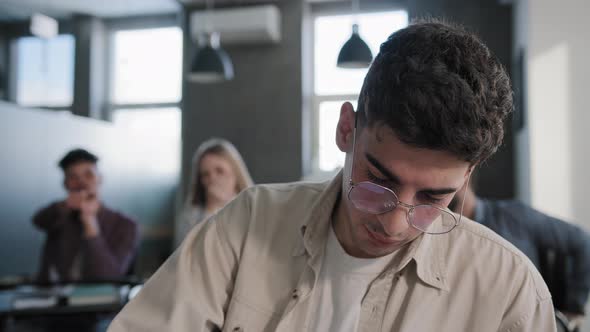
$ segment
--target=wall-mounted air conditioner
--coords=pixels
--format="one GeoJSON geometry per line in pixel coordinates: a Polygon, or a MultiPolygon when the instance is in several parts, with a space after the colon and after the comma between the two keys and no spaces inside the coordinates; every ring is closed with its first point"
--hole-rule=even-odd
{"type": "Polygon", "coordinates": [[[220,33],[221,44],[229,45],[232,44],[255,44],[278,43],[281,39],[281,18],[279,9],[274,5],[257,6],[223,9],[217,9],[209,11],[195,11],[190,16],[190,28],[191,34],[194,40],[198,40],[202,35],[208,31],[214,31],[220,33]]]}

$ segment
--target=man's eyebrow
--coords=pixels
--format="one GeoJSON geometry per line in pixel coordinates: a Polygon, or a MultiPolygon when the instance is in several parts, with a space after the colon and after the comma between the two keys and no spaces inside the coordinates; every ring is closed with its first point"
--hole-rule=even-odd
{"type": "MultiPolygon", "coordinates": [[[[386,177],[388,178],[388,180],[396,184],[401,184],[401,180],[396,174],[389,170],[384,166],[373,156],[367,152],[365,154],[366,159],[386,177]]],[[[449,188],[426,188],[419,191],[432,196],[438,196],[445,195],[456,192],[458,188],[447,187],[449,188]]]]}
{"type": "Polygon", "coordinates": [[[366,159],[376,168],[386,177],[392,182],[396,184],[401,184],[399,177],[389,170],[378,161],[377,159],[367,152],[365,154],[366,159]]]}
{"type": "Polygon", "coordinates": [[[423,193],[432,196],[438,196],[450,194],[456,192],[457,190],[456,188],[452,188],[448,187],[450,188],[430,189],[424,189],[419,191],[423,193]]]}

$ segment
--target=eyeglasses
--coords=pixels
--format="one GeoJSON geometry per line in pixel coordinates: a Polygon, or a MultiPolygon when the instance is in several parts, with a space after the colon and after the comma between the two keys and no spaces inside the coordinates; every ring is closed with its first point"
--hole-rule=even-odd
{"type": "MultiPolygon", "coordinates": [[[[406,208],[407,212],[406,215],[408,224],[412,227],[428,234],[444,234],[453,230],[459,223],[461,219],[465,197],[464,195],[460,213],[458,219],[448,208],[432,204],[428,204],[412,205],[401,202],[393,190],[379,185],[369,181],[365,181],[354,184],[352,177],[354,166],[357,122],[355,117],[355,125],[353,135],[353,146],[349,184],[348,197],[350,201],[356,209],[362,212],[378,215],[389,212],[400,206],[406,208]]],[[[468,177],[467,186],[469,181],[468,177]]]]}

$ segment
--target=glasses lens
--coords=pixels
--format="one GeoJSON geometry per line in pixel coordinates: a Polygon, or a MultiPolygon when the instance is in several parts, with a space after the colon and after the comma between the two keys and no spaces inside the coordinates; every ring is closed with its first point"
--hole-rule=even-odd
{"type": "Polygon", "coordinates": [[[384,213],[390,211],[396,207],[397,198],[394,193],[387,189],[378,185],[368,182],[361,182],[352,187],[349,193],[349,199],[358,210],[369,213],[376,214],[384,213]]]}
{"type": "Polygon", "coordinates": [[[433,234],[442,234],[450,231],[457,225],[457,221],[454,215],[442,209],[429,205],[420,205],[415,207],[410,215],[410,223],[416,228],[426,233],[433,234]]]}

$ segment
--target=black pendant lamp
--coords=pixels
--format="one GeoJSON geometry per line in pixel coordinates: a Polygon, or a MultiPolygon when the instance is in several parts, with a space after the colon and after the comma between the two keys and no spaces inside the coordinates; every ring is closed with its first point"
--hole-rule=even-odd
{"type": "Polygon", "coordinates": [[[368,68],[373,58],[373,56],[371,51],[367,44],[363,41],[359,34],[359,27],[356,21],[356,15],[359,10],[358,0],[352,0],[353,8],[353,13],[355,22],[352,26],[352,34],[340,50],[337,61],[337,67],[344,68],[368,68]]]}
{"type": "Polygon", "coordinates": [[[220,46],[220,38],[219,33],[211,31],[209,20],[210,13],[212,10],[212,0],[207,0],[206,4],[207,8],[206,21],[206,29],[207,33],[199,38],[199,45],[192,62],[190,71],[187,75],[187,80],[200,83],[212,83],[225,81],[233,79],[234,75],[233,66],[232,62],[228,54],[220,46]]]}
{"type": "Polygon", "coordinates": [[[195,55],[191,65],[191,69],[187,76],[187,79],[192,82],[205,83],[211,83],[224,81],[233,79],[234,74],[233,69],[233,65],[229,56],[220,46],[219,34],[215,32],[211,32],[199,41],[199,47],[195,55]]]}

